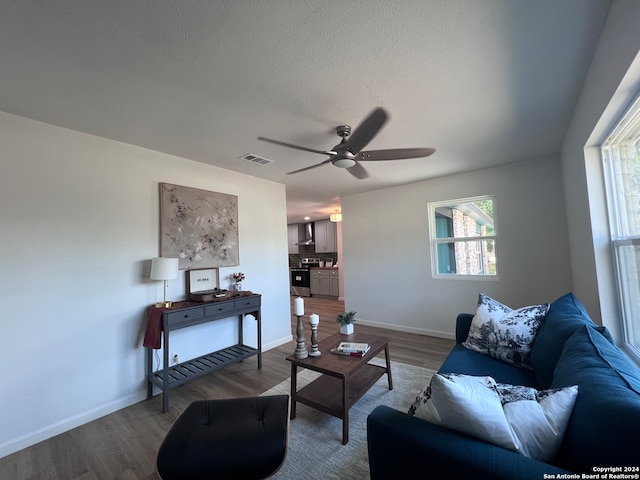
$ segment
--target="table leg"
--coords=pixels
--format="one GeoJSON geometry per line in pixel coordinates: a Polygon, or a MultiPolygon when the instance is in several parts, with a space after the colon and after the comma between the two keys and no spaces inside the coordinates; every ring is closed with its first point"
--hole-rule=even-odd
{"type": "Polygon", "coordinates": [[[262,334],[261,319],[261,315],[260,311],[254,312],[254,317],[257,322],[257,339],[258,345],[257,343],[258,351],[258,369],[262,369],[262,334]]]}
{"type": "Polygon", "coordinates": [[[169,410],[169,378],[168,374],[170,366],[169,361],[169,330],[165,320],[163,318],[163,363],[162,380],[163,402],[163,408],[162,412],[165,413],[169,410]]]}
{"type": "Polygon", "coordinates": [[[169,388],[165,387],[163,387],[163,408],[162,412],[165,413],[169,410],[169,388]]]}
{"type": "Polygon", "coordinates": [[[343,423],[342,444],[345,445],[349,442],[349,412],[348,399],[349,395],[347,379],[343,378],[342,381],[342,397],[343,419],[343,423]]]}
{"type": "Polygon", "coordinates": [[[389,351],[388,342],[385,347],[385,351],[386,367],[387,371],[388,383],[389,390],[393,390],[393,385],[391,369],[389,351]]]}
{"type": "Polygon", "coordinates": [[[296,406],[295,395],[297,388],[297,366],[292,361],[291,368],[291,378],[290,382],[291,386],[291,402],[290,415],[290,419],[294,419],[296,416],[296,406]]]}
{"type": "Polygon", "coordinates": [[[146,368],[147,376],[146,378],[147,382],[147,400],[153,397],[153,385],[151,381],[152,369],[153,365],[152,364],[153,360],[152,355],[152,348],[146,348],[146,356],[147,364],[146,368]]]}

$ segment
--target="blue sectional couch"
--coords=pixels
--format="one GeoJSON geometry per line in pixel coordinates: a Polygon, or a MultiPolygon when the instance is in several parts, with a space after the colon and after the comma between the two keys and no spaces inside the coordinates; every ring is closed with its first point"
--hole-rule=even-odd
{"type": "Polygon", "coordinates": [[[456,344],[440,368],[439,373],[459,373],[492,377],[499,383],[530,386],[540,390],[578,385],[578,395],[559,451],[553,461],[545,463],[506,449],[484,442],[383,405],[376,407],[367,419],[367,436],[371,480],[397,478],[399,472],[419,472],[423,478],[458,478],[520,480],[524,479],[563,478],[557,474],[579,473],[596,474],[598,467],[629,467],[627,474],[636,475],[640,460],[640,371],[615,345],[607,330],[596,325],[589,317],[584,307],[573,294],[569,293],[553,302],[536,336],[531,352],[532,370],[520,368],[465,348],[462,344],[467,337],[473,314],[459,314],[456,326],[456,344]]]}

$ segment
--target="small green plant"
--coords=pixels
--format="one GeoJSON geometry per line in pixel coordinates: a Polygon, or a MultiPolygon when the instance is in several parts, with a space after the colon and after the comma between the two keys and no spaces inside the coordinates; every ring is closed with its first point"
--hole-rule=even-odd
{"type": "Polygon", "coordinates": [[[353,311],[349,311],[351,312],[343,312],[339,313],[336,320],[341,326],[348,325],[356,322],[355,316],[357,312],[353,311]]]}

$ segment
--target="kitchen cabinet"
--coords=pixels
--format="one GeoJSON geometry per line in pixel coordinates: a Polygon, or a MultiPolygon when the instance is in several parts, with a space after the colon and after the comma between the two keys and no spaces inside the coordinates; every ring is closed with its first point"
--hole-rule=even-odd
{"type": "Polygon", "coordinates": [[[324,220],[319,220],[315,222],[315,253],[329,253],[337,251],[337,233],[336,224],[328,219],[324,220]]]}
{"type": "Polygon", "coordinates": [[[317,268],[312,268],[310,272],[310,292],[312,296],[339,297],[339,284],[338,269],[333,268],[329,269],[317,268]]]}
{"type": "Polygon", "coordinates": [[[321,270],[312,268],[310,274],[310,292],[312,296],[323,295],[327,295],[330,289],[329,282],[329,277],[328,272],[321,270]]]}
{"type": "Polygon", "coordinates": [[[336,268],[335,270],[331,270],[329,271],[330,275],[330,280],[329,287],[330,295],[335,297],[339,297],[339,281],[338,272],[336,268]]]}
{"type": "Polygon", "coordinates": [[[288,254],[299,254],[299,247],[297,244],[300,240],[299,241],[300,224],[287,224],[288,244],[288,254]]]}

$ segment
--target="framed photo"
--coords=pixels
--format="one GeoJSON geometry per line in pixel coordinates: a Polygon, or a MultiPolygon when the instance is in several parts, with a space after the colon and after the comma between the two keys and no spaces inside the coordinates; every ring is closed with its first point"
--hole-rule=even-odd
{"type": "Polygon", "coordinates": [[[238,204],[237,196],[165,183],[160,183],[160,256],[179,258],[179,269],[204,268],[215,268],[239,265],[238,204]]]}

